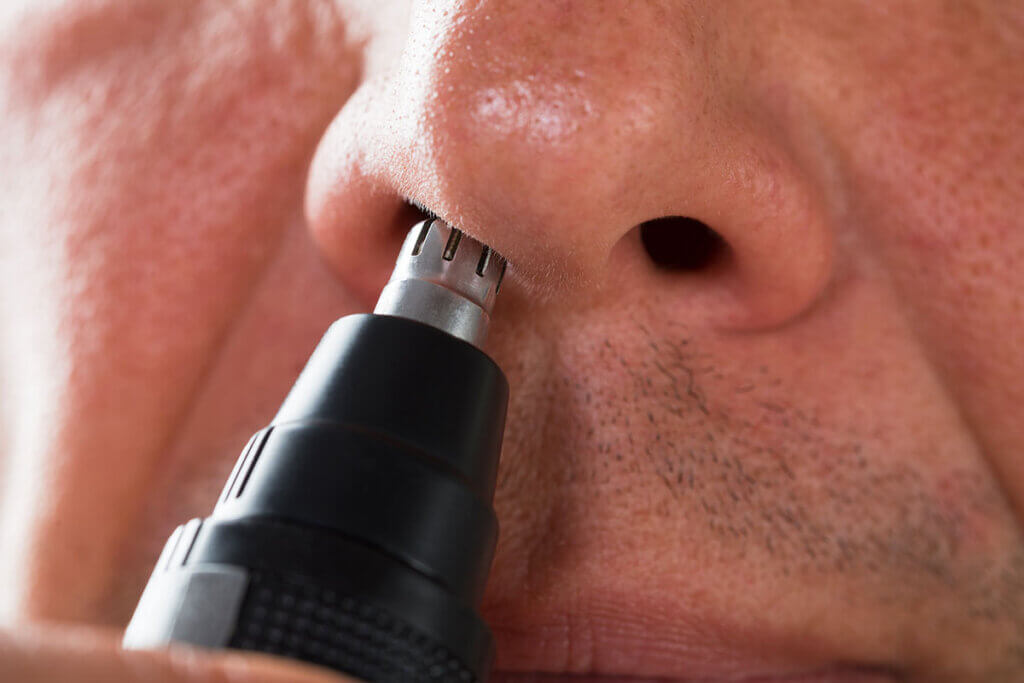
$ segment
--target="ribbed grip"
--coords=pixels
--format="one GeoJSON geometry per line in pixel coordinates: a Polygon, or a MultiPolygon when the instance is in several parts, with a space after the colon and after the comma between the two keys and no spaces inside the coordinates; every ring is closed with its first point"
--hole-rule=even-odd
{"type": "Polygon", "coordinates": [[[350,595],[345,595],[300,575],[263,572],[253,572],[250,576],[249,588],[242,605],[230,647],[289,657],[347,672],[361,679],[389,683],[475,683],[476,677],[458,658],[441,645],[388,612],[350,595]]]}

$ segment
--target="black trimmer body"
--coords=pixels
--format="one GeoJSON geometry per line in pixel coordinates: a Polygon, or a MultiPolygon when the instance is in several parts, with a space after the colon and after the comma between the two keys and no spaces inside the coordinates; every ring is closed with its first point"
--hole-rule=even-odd
{"type": "Polygon", "coordinates": [[[239,458],[211,515],[180,526],[168,541],[124,637],[125,648],[158,648],[177,642],[212,648],[234,648],[285,656],[334,669],[370,682],[486,681],[493,656],[492,635],[478,612],[497,539],[497,523],[492,503],[508,398],[508,381],[493,360],[475,345],[423,322],[393,315],[363,314],[340,318],[326,333],[271,424],[253,436],[239,458]]]}

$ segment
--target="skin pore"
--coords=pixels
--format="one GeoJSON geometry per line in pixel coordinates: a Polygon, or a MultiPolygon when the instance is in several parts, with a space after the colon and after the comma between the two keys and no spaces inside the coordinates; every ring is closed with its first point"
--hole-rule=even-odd
{"type": "Polygon", "coordinates": [[[371,309],[419,203],[511,259],[487,348],[510,378],[512,397],[496,502],[502,534],[483,610],[498,643],[498,682],[531,681],[535,673],[678,680],[1013,682],[1024,668],[1024,422],[1024,311],[1024,139],[1024,15],[1006,2],[696,2],[406,1],[140,2],[9,3],[0,15],[0,449],[2,613],[12,628],[0,648],[0,679],[49,680],[58,675],[131,680],[300,680],[258,658],[116,652],[116,630],[126,623],[163,542],[176,523],[208,513],[242,444],[269,420],[319,337],[335,317],[371,309]],[[692,270],[659,269],[645,249],[636,226],[662,216],[690,216],[715,230],[725,246],[714,262],[692,270]],[[51,631],[12,625],[46,621],[51,631]]]}

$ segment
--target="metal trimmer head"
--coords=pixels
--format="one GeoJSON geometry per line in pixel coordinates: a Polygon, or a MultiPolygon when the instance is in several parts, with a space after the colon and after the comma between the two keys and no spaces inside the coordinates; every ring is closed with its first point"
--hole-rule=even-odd
{"type": "Polygon", "coordinates": [[[409,233],[398,256],[395,268],[376,305],[374,313],[409,318],[443,330],[480,348],[486,337],[490,315],[506,269],[506,260],[493,250],[440,219],[432,218],[415,225],[409,233]]]}

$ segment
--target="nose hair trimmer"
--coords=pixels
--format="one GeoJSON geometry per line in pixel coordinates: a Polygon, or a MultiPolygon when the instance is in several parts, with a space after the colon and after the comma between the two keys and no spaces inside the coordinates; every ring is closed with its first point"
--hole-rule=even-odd
{"type": "Polygon", "coordinates": [[[242,452],[211,515],[179,526],[168,540],[124,636],[125,648],[157,648],[176,642],[270,653],[328,667],[370,682],[486,681],[493,656],[492,635],[478,612],[498,533],[493,498],[509,388],[501,369],[480,348],[506,265],[501,256],[440,220],[432,218],[413,227],[373,314],[350,315],[335,322],[326,333],[270,425],[254,435],[242,452]]]}

